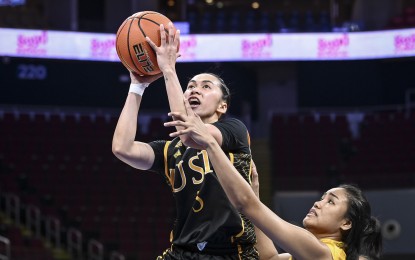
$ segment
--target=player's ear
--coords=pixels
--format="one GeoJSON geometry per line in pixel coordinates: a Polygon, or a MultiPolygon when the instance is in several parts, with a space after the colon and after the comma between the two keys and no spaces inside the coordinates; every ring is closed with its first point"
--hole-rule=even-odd
{"type": "Polygon", "coordinates": [[[217,111],[218,112],[222,114],[225,114],[227,111],[228,106],[226,102],[225,101],[221,101],[218,106],[217,111]]]}
{"type": "Polygon", "coordinates": [[[344,231],[348,230],[352,228],[352,223],[349,219],[345,219],[341,225],[341,229],[344,231]]]}

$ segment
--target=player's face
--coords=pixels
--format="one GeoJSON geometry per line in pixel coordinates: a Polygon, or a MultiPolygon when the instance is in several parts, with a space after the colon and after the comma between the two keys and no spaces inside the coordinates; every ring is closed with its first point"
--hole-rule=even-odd
{"type": "Polygon", "coordinates": [[[219,118],[221,114],[225,113],[227,108],[227,104],[222,100],[223,93],[221,89],[221,84],[219,80],[214,76],[209,74],[198,74],[190,80],[184,93],[185,98],[188,100],[190,105],[197,115],[198,114],[205,123],[211,123],[216,122],[219,118]]]}
{"type": "Polygon", "coordinates": [[[303,222],[304,227],[319,238],[322,237],[334,237],[341,238],[341,231],[351,228],[351,224],[349,220],[344,217],[346,213],[348,208],[348,200],[346,192],[343,188],[333,188],[328,191],[323,195],[319,201],[315,202],[313,206],[310,210],[304,219],[303,222]]]}

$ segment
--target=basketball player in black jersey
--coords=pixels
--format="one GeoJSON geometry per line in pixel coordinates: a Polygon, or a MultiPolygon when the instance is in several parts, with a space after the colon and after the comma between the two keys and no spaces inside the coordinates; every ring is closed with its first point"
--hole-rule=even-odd
{"type": "MultiPolygon", "coordinates": [[[[137,128],[137,117],[143,93],[146,87],[160,76],[139,76],[130,72],[131,78],[130,90],[113,136],[113,153],[121,160],[135,168],[143,170],[149,170],[163,175],[170,185],[176,204],[176,210],[177,214],[171,236],[171,247],[161,254],[157,259],[199,259],[206,260],[259,259],[258,253],[254,246],[257,241],[252,223],[236,210],[232,205],[221,187],[207,154],[194,140],[185,135],[169,140],[161,140],[145,143],[134,140],[137,128]]],[[[237,170],[247,182],[251,181],[250,171],[251,157],[249,135],[246,127],[240,120],[229,118],[222,118],[228,109],[230,97],[229,90],[221,78],[214,74],[204,73],[194,76],[188,83],[184,94],[180,84],[175,69],[180,31],[173,32],[173,27],[169,26],[167,34],[161,24],[161,46],[155,46],[150,39],[146,39],[156,52],[158,63],[164,78],[171,111],[186,112],[183,99],[188,100],[193,111],[198,114],[237,170]]],[[[177,131],[182,128],[176,127],[177,131]]]]}

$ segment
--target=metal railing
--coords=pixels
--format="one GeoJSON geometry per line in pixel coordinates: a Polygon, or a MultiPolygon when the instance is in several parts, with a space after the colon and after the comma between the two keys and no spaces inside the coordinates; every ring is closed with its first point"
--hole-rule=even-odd
{"type": "Polygon", "coordinates": [[[96,240],[93,239],[88,242],[88,260],[103,260],[103,246],[101,243],[96,240]]]}
{"type": "MultiPolygon", "coordinates": [[[[62,229],[60,220],[54,217],[43,217],[40,209],[33,205],[27,205],[21,204],[20,198],[17,195],[9,193],[0,193],[0,199],[4,201],[4,208],[0,210],[4,210],[6,214],[6,217],[16,225],[24,224],[25,228],[32,232],[35,238],[44,237],[49,245],[57,249],[61,249],[61,233],[62,229]],[[24,212],[24,219],[21,219],[21,211],[24,212]],[[45,224],[42,228],[42,223],[43,219],[45,224]]],[[[72,259],[81,260],[87,257],[87,260],[104,260],[104,247],[102,243],[93,239],[89,240],[87,246],[87,255],[85,256],[83,249],[83,237],[82,232],[74,228],[69,228],[66,232],[67,246],[67,252],[71,255],[72,259]]],[[[11,260],[11,244],[8,238],[0,236],[0,244],[4,244],[5,252],[0,252],[0,260],[11,260]]],[[[112,251],[109,256],[109,260],[125,260],[125,256],[119,252],[115,251],[112,251]]]]}
{"type": "Polygon", "coordinates": [[[26,228],[34,232],[34,236],[37,238],[40,238],[41,234],[41,214],[39,208],[33,205],[29,205],[25,207],[26,217],[26,228]]]}
{"type": "Polygon", "coordinates": [[[67,231],[67,250],[73,259],[82,260],[83,256],[82,251],[82,233],[78,230],[73,228],[69,228],[67,231]]]}
{"type": "Polygon", "coordinates": [[[20,223],[20,201],[19,197],[13,194],[7,193],[4,195],[5,199],[5,204],[6,216],[11,220],[13,220],[18,226],[20,223]]]}
{"type": "Polygon", "coordinates": [[[49,244],[55,246],[53,247],[60,248],[61,246],[61,232],[60,221],[57,219],[53,217],[50,217],[46,218],[46,239],[49,244]]]}
{"type": "Polygon", "coordinates": [[[4,251],[4,255],[1,251],[0,253],[0,260],[10,260],[11,258],[10,241],[9,239],[0,235],[0,243],[4,245],[5,253],[4,251]]]}
{"type": "Polygon", "coordinates": [[[125,259],[124,255],[123,255],[118,252],[114,251],[112,252],[111,252],[110,256],[110,260],[125,260],[125,259]]]}

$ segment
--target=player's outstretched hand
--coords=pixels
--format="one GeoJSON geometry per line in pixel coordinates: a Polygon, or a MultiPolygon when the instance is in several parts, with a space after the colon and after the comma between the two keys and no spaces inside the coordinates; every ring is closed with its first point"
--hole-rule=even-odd
{"type": "Polygon", "coordinates": [[[162,73],[161,73],[154,75],[145,75],[141,76],[134,72],[130,71],[130,76],[132,85],[133,84],[143,83],[147,83],[149,84],[160,78],[162,75],[162,73]]]}
{"type": "Polygon", "coordinates": [[[168,122],[164,123],[164,126],[168,127],[175,126],[173,127],[179,126],[184,128],[170,134],[171,137],[176,137],[184,134],[188,134],[197,144],[204,148],[206,148],[210,142],[216,141],[213,136],[209,133],[208,129],[201,119],[192,109],[188,101],[189,100],[184,99],[185,108],[186,110],[186,114],[178,112],[170,112],[168,115],[174,118],[175,120],[168,122]]]}

